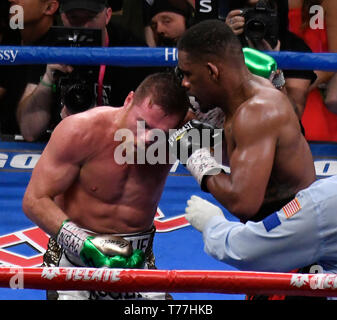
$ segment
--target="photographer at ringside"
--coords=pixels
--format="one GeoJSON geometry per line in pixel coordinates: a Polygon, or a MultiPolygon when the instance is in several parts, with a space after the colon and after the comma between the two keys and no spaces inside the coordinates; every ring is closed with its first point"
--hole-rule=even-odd
{"type": "MultiPolygon", "coordinates": [[[[288,51],[311,52],[310,48],[306,45],[304,41],[288,30],[288,4],[287,0],[231,0],[229,3],[229,13],[227,14],[225,22],[239,38],[243,46],[252,48],[263,51],[288,51]]],[[[315,73],[311,70],[283,70],[285,81],[285,91],[292,102],[299,119],[302,116],[305,106],[309,88],[316,78],[315,73]]]]}
{"type": "MultiPolygon", "coordinates": [[[[59,0],[25,0],[15,1],[1,0],[0,11],[1,9],[1,16],[7,16],[5,21],[7,28],[4,33],[2,45],[11,46],[28,46],[33,47],[46,45],[46,38],[48,37],[49,31],[57,22],[59,4],[59,0]],[[12,30],[11,22],[19,23],[12,30]],[[24,13],[21,17],[19,14],[20,11],[24,13]]],[[[19,138],[20,130],[16,116],[18,105],[26,87],[27,83],[27,77],[41,69],[38,64],[17,64],[0,65],[0,125],[1,139],[7,140],[11,140],[19,138]]]]}
{"type": "MultiPolygon", "coordinates": [[[[138,85],[149,73],[153,73],[153,68],[132,68],[100,65],[94,66],[75,66],[56,64],[48,64],[42,73],[31,75],[18,107],[17,117],[22,135],[26,141],[33,141],[48,140],[52,130],[61,120],[60,114],[65,103],[70,108],[69,101],[76,107],[72,113],[80,112],[95,106],[107,105],[114,106],[121,106],[127,93],[135,89],[138,85]],[[63,96],[65,91],[69,97],[63,96]],[[68,99],[67,103],[63,101],[68,99]]],[[[105,47],[146,46],[140,42],[128,31],[110,21],[112,14],[112,10],[106,0],[60,0],[60,16],[64,27],[70,29],[83,29],[84,34],[96,30],[101,30],[102,38],[101,46],[105,47]]],[[[68,46],[88,46],[74,43],[68,46]]],[[[70,41],[73,36],[68,36],[70,41]]]]}
{"type": "Polygon", "coordinates": [[[175,47],[178,40],[183,34],[194,22],[195,11],[194,8],[189,1],[185,0],[143,0],[144,21],[145,29],[145,35],[147,43],[150,47],[175,47]]]}

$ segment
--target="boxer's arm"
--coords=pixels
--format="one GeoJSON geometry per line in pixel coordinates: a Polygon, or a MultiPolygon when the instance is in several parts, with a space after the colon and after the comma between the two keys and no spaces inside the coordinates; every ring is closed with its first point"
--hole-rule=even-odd
{"type": "Polygon", "coordinates": [[[243,221],[248,220],[256,214],[263,202],[267,185],[269,181],[273,165],[279,128],[283,120],[279,116],[269,115],[265,107],[256,105],[248,108],[239,115],[232,128],[233,136],[235,147],[231,154],[229,161],[231,172],[229,175],[222,172],[220,174],[206,177],[206,182],[207,190],[225,207],[233,214],[243,221]]]}
{"type": "Polygon", "coordinates": [[[54,201],[55,197],[65,192],[72,184],[79,174],[81,161],[83,161],[88,153],[88,146],[83,139],[85,127],[84,120],[79,127],[78,122],[70,118],[64,119],[54,131],[33,172],[23,199],[23,211],[28,217],[45,231],[52,236],[56,235],[61,226],[63,221],[69,217],[61,209],[54,201]]]}
{"type": "Polygon", "coordinates": [[[91,128],[92,121],[86,121],[86,116],[76,115],[64,119],[55,130],[35,168],[23,199],[23,210],[29,218],[45,231],[56,239],[59,245],[81,259],[89,267],[104,267],[137,268],[142,267],[144,260],[144,253],[140,250],[133,250],[129,243],[130,250],[123,250],[123,246],[118,245],[123,240],[97,235],[93,236],[68,219],[67,215],[54,201],[55,197],[67,191],[78,177],[81,166],[92,153],[96,146],[94,136],[95,128],[91,128]]]}

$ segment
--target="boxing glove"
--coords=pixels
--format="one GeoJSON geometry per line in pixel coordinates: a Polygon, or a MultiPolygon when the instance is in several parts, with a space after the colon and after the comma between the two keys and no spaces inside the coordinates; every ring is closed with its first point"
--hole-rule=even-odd
{"type": "MultiPolygon", "coordinates": [[[[203,181],[203,180],[206,175],[214,175],[219,173],[225,168],[212,156],[211,152],[216,144],[222,146],[223,130],[219,129],[215,129],[212,125],[195,120],[191,120],[182,127],[171,134],[168,141],[170,150],[191,173],[195,177],[203,191],[208,191],[203,181]]],[[[218,154],[222,155],[222,150],[218,154]]]]}
{"type": "Polygon", "coordinates": [[[145,254],[140,250],[134,250],[129,242],[123,238],[111,235],[92,235],[87,232],[69,220],[65,220],[62,225],[56,237],[57,242],[61,247],[82,260],[85,265],[91,267],[127,268],[142,268],[145,260],[145,254]]]}

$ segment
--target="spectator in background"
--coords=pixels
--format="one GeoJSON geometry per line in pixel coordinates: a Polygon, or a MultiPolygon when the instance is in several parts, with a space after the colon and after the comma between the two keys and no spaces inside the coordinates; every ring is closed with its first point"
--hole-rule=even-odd
{"type": "Polygon", "coordinates": [[[191,25],[194,14],[194,9],[190,2],[186,0],[156,0],[152,1],[148,0],[144,0],[145,12],[145,32],[147,43],[150,47],[169,46],[173,47],[176,46],[177,41],[190,25],[191,25]]]}
{"type": "MultiPolygon", "coordinates": [[[[245,20],[241,10],[243,8],[250,8],[255,7],[259,0],[234,0],[230,2],[230,11],[226,18],[226,23],[240,39],[243,46],[248,46],[259,50],[274,51],[292,51],[311,52],[310,48],[305,44],[303,40],[287,30],[288,20],[287,16],[288,6],[287,1],[281,0],[268,0],[264,1],[265,5],[270,9],[276,10],[278,17],[278,42],[275,44],[265,39],[261,41],[253,41],[245,36],[244,25],[245,27],[245,20]]],[[[283,70],[284,76],[286,81],[285,86],[286,92],[293,104],[298,117],[301,119],[305,106],[309,88],[314,81],[316,77],[313,71],[307,70],[283,70]]]]}
{"type": "MultiPolygon", "coordinates": [[[[10,0],[10,6],[18,5],[22,7],[24,12],[23,18],[24,28],[10,31],[3,40],[3,44],[12,45],[26,45],[33,46],[44,45],[49,29],[54,23],[54,19],[59,6],[58,0],[10,0]]],[[[0,127],[1,134],[8,135],[13,135],[21,133],[16,118],[17,107],[19,100],[23,93],[27,83],[26,76],[41,67],[36,65],[32,66],[26,65],[14,65],[12,66],[1,66],[0,75],[0,127]]],[[[9,13],[9,4],[6,10],[8,17],[9,13]]],[[[2,5],[7,5],[6,3],[2,2],[2,5]]]]}
{"type": "MultiPolygon", "coordinates": [[[[19,105],[18,116],[21,132],[26,141],[34,141],[43,139],[47,129],[50,132],[60,120],[59,114],[61,110],[60,95],[53,89],[57,83],[57,79],[55,76],[55,71],[63,72],[65,74],[70,74],[74,68],[68,65],[49,64],[42,73],[33,75],[28,84],[19,105]]],[[[120,25],[110,23],[112,11],[105,0],[89,0],[84,2],[75,0],[60,0],[60,6],[61,18],[65,27],[76,27],[101,29],[103,34],[103,41],[102,45],[107,47],[120,46],[141,46],[146,44],[140,42],[129,32],[120,25]]],[[[87,83],[95,95],[94,106],[104,105],[119,106],[123,105],[123,100],[127,93],[135,89],[138,85],[148,74],[154,71],[150,68],[132,68],[109,66],[92,66],[94,82],[87,83]]],[[[49,139],[49,133],[45,138],[49,139]]]]}
{"type": "Polygon", "coordinates": [[[59,1],[57,0],[10,0],[11,6],[18,5],[23,8],[24,15],[24,27],[20,31],[22,45],[31,45],[36,43],[42,40],[46,36],[49,29],[54,23],[54,19],[59,6],[59,1]]]}
{"type": "MultiPolygon", "coordinates": [[[[337,2],[334,0],[291,0],[289,3],[289,14],[290,30],[296,34],[304,40],[313,52],[337,52],[337,39],[336,35],[337,29],[337,2]],[[315,9],[310,15],[310,8],[315,5],[319,5],[323,9],[324,15],[324,23],[323,28],[310,28],[310,21],[317,12],[315,9]]],[[[316,70],[317,80],[312,84],[302,119],[302,123],[306,129],[306,139],[313,141],[337,141],[337,74],[332,72],[325,72],[316,70]],[[324,102],[320,89],[326,85],[326,91],[324,92],[325,100],[324,102]]]]}

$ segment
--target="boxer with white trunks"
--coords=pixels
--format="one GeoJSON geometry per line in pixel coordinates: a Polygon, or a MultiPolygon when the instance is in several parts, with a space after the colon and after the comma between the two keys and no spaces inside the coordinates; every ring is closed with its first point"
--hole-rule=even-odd
{"type": "MultiPolygon", "coordinates": [[[[81,238],[80,233],[86,240],[89,235],[92,237],[90,242],[95,244],[100,252],[105,252],[116,259],[110,261],[110,267],[126,268],[128,267],[133,268],[156,269],[153,251],[153,243],[155,232],[155,227],[153,227],[147,232],[131,234],[97,235],[79,228],[75,231],[76,227],[71,221],[69,226],[77,236],[73,241],[84,251],[80,256],[76,250],[66,249],[61,249],[64,245],[60,246],[57,242],[63,240],[51,238],[49,242],[47,251],[44,255],[44,266],[83,267],[92,266],[96,266],[100,264],[90,252],[86,252],[85,245],[81,244],[78,238],[81,238]],[[132,259],[123,258],[128,256],[132,256],[132,259]],[[90,262],[90,255],[94,262],[90,262]]],[[[150,299],[154,299],[158,300],[169,299],[170,295],[165,293],[137,292],[128,292],[122,293],[98,291],[58,291],[48,290],[48,300],[103,300],[150,299]]],[[[71,234],[66,241],[71,241],[71,234]]],[[[101,258],[105,259],[104,255],[100,255],[101,258]]]]}
{"type": "MultiPolygon", "coordinates": [[[[174,75],[170,73],[157,73],[147,77],[135,91],[130,93],[126,99],[123,108],[97,107],[85,112],[66,117],[55,129],[34,170],[23,200],[23,210],[30,219],[51,236],[51,241],[45,257],[45,265],[132,268],[153,268],[152,242],[154,233],[153,224],[159,201],[171,166],[170,162],[150,164],[145,157],[144,162],[138,160],[138,153],[147,149],[154,144],[154,129],[160,129],[164,134],[163,143],[166,149],[166,138],[168,131],[182,125],[189,107],[189,100],[184,89],[178,84],[174,75]],[[138,123],[143,123],[144,130],[138,131],[138,123]],[[121,162],[125,151],[132,159],[126,158],[121,162]]],[[[59,298],[68,299],[135,298],[133,299],[164,298],[165,294],[158,295],[144,294],[102,294],[86,292],[86,293],[59,294],[59,298]]]]}

